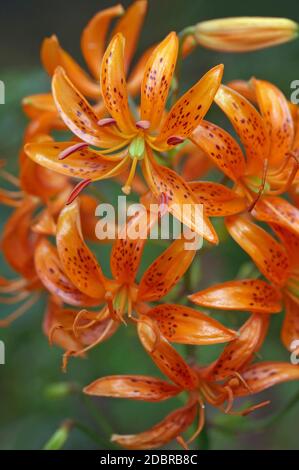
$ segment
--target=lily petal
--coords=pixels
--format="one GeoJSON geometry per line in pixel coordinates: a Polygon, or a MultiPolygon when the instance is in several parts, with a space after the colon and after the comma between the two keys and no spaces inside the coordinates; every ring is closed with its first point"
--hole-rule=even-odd
{"type": "Polygon", "coordinates": [[[109,148],[122,143],[123,139],[115,133],[111,127],[99,127],[98,122],[99,118],[81,93],[76,88],[67,76],[63,68],[58,67],[55,71],[52,81],[52,92],[58,110],[62,119],[72,132],[85,142],[100,147],[109,148]]]}
{"type": "Polygon", "coordinates": [[[230,120],[241,140],[245,148],[248,161],[250,165],[252,164],[254,168],[259,167],[262,171],[262,162],[268,157],[270,149],[270,142],[265,123],[261,116],[253,105],[244,97],[234,90],[226,86],[221,85],[215,97],[215,101],[230,120]]]}
{"type": "Polygon", "coordinates": [[[282,328],[281,334],[281,338],[283,343],[287,349],[291,351],[293,350],[292,345],[297,340],[298,342],[299,334],[299,307],[298,303],[293,300],[290,296],[286,296],[285,300],[285,304],[286,312],[282,328]]]}
{"type": "Polygon", "coordinates": [[[119,282],[130,283],[134,282],[140,263],[147,236],[151,228],[158,221],[158,213],[156,217],[148,211],[144,210],[139,212],[126,223],[121,231],[119,236],[113,245],[110,259],[111,271],[115,279],[119,281],[119,282]]]}
{"type": "Polygon", "coordinates": [[[156,301],[163,297],[172,289],[174,285],[178,283],[185,273],[191,264],[196,252],[197,251],[185,249],[186,240],[182,238],[173,242],[149,267],[143,275],[139,285],[138,298],[141,301],[156,301]]]}
{"type": "Polygon", "coordinates": [[[128,96],[124,65],[124,54],[125,40],[121,33],[118,33],[111,41],[104,55],[101,70],[101,87],[103,99],[106,107],[110,114],[116,121],[119,127],[123,132],[128,134],[136,132],[136,128],[128,104],[128,96]]]}
{"type": "Polygon", "coordinates": [[[293,121],[287,100],[283,94],[275,85],[263,80],[252,79],[252,83],[254,87],[257,100],[260,111],[266,124],[271,144],[270,148],[269,161],[271,165],[279,165],[291,148],[294,137],[294,130],[293,121]]]}
{"type": "Polygon", "coordinates": [[[244,156],[240,147],[236,141],[229,133],[217,126],[207,121],[202,121],[192,134],[191,139],[194,143],[204,151],[219,168],[223,173],[235,182],[237,182],[239,178],[243,176],[245,172],[245,161],[244,156]]]}
{"type": "Polygon", "coordinates": [[[211,287],[193,294],[188,297],[191,301],[198,305],[210,308],[217,308],[223,310],[231,310],[248,311],[260,313],[276,313],[280,312],[282,307],[281,302],[281,296],[278,290],[261,280],[248,279],[243,280],[229,281],[221,284],[215,285],[211,287]]]}
{"type": "Polygon", "coordinates": [[[211,372],[215,380],[222,380],[230,376],[235,372],[240,373],[245,366],[253,359],[255,354],[259,349],[263,342],[268,330],[269,322],[269,315],[252,314],[240,329],[239,336],[226,346],[223,352],[211,367],[211,372]]]}
{"type": "Polygon", "coordinates": [[[129,94],[132,96],[138,95],[140,93],[141,85],[144,75],[145,68],[148,61],[156,46],[152,46],[145,50],[145,51],[137,62],[135,66],[129,76],[127,84],[129,94]]]}
{"type": "Polygon", "coordinates": [[[147,318],[138,322],[138,336],[143,346],[157,366],[170,380],[183,389],[189,390],[194,388],[197,383],[197,379],[196,375],[193,371],[179,354],[160,333],[155,322],[148,317],[147,318]]]}
{"type": "Polygon", "coordinates": [[[96,80],[100,80],[100,67],[104,52],[107,34],[112,20],[117,17],[121,16],[124,12],[124,10],[121,4],[116,5],[100,11],[95,15],[91,19],[83,31],[81,38],[81,49],[86,62],[93,75],[96,80]]]}
{"type": "Polygon", "coordinates": [[[221,64],[211,69],[191,88],[180,98],[170,110],[157,139],[154,145],[165,145],[169,137],[174,136],[179,136],[186,139],[200,123],[209,109],[212,103],[216,93],[220,85],[223,73],[223,65],[221,64]]]}
{"type": "Polygon", "coordinates": [[[299,264],[299,236],[297,236],[292,232],[286,229],[280,225],[272,224],[270,225],[276,234],[280,239],[284,246],[288,255],[291,267],[296,269],[299,264]]]}
{"type": "Polygon", "coordinates": [[[299,210],[295,206],[291,204],[286,200],[280,197],[270,196],[263,196],[256,204],[253,211],[253,215],[259,220],[269,223],[279,225],[293,233],[299,237],[299,210]]]}
{"type": "Polygon", "coordinates": [[[117,443],[127,449],[151,449],[163,446],[182,434],[192,423],[196,416],[197,408],[197,404],[193,401],[185,406],[178,409],[171,413],[162,421],[148,430],[138,434],[132,435],[123,435],[113,434],[111,441],[117,443]]]}
{"type": "Polygon", "coordinates": [[[42,239],[35,250],[35,262],[36,270],[41,281],[49,291],[51,293],[70,305],[79,306],[90,306],[98,304],[98,300],[90,297],[78,290],[65,274],[58,256],[57,250],[45,239],[42,239]]]}
{"type": "Polygon", "coordinates": [[[236,194],[236,192],[220,184],[211,182],[200,181],[198,182],[189,182],[188,184],[197,197],[199,202],[204,205],[205,210],[207,217],[226,216],[236,214],[245,210],[247,206],[245,198],[236,194]]]}
{"type": "Polygon", "coordinates": [[[23,110],[27,116],[31,119],[37,118],[41,113],[46,112],[57,113],[57,109],[51,93],[45,94],[39,94],[28,96],[22,99],[22,106],[23,110]]]}
{"type": "Polygon", "coordinates": [[[164,166],[158,165],[152,157],[149,161],[146,157],[143,163],[144,175],[148,185],[155,196],[159,198],[163,192],[166,197],[169,210],[174,216],[188,227],[194,232],[203,237],[211,243],[218,244],[218,237],[211,223],[203,211],[201,221],[195,220],[200,218],[196,216],[200,207],[196,196],[193,192],[188,184],[174,171],[164,166]]]}
{"type": "Polygon", "coordinates": [[[157,322],[159,328],[163,336],[168,340],[175,343],[202,345],[216,344],[234,340],[236,336],[236,332],[227,328],[216,320],[206,315],[191,308],[182,305],[164,304],[155,307],[148,312],[148,316],[157,322]]]}
{"type": "Polygon", "coordinates": [[[78,202],[76,201],[63,209],[58,219],[56,239],[59,256],[64,270],[68,277],[79,290],[88,296],[99,299],[103,299],[105,292],[105,280],[101,269],[92,253],[84,242],[81,230],[80,215],[78,202]]]}
{"type": "Polygon", "coordinates": [[[41,49],[41,60],[44,67],[50,76],[53,76],[57,67],[63,67],[70,79],[83,95],[93,99],[100,99],[100,88],[98,84],[90,79],[86,73],[60,45],[57,37],[54,35],[49,38],[47,38],[43,41],[41,49]]]}
{"type": "Polygon", "coordinates": [[[127,9],[124,15],[119,20],[117,24],[112,32],[112,37],[119,33],[123,35],[125,39],[125,48],[124,61],[125,71],[127,72],[131,63],[133,57],[137,46],[140,34],[144,21],[147,9],[148,4],[147,0],[139,0],[133,2],[127,9]]]}
{"type": "Polygon", "coordinates": [[[155,129],[160,124],[174,71],[178,52],[178,39],[176,33],[172,32],[158,45],[152,53],[146,65],[141,90],[141,119],[149,121],[151,125],[151,129],[155,129]]]}
{"type": "MultiPolygon", "coordinates": [[[[299,380],[299,366],[291,364],[287,362],[262,362],[250,366],[242,373],[242,377],[249,388],[252,394],[261,392],[262,391],[277,384],[294,380],[299,380]]],[[[248,388],[241,382],[238,387],[233,389],[234,396],[245,396],[250,394],[248,388]]]]}
{"type": "Polygon", "coordinates": [[[87,148],[82,148],[74,152],[64,160],[59,159],[62,152],[78,143],[79,142],[45,142],[26,144],[25,149],[26,154],[35,162],[44,167],[61,174],[82,179],[90,179],[94,181],[115,176],[125,171],[128,165],[128,161],[124,158],[119,161],[111,159],[87,148]]]}
{"type": "Polygon", "coordinates": [[[7,221],[4,227],[1,243],[1,249],[6,260],[13,269],[24,277],[30,279],[36,275],[34,263],[34,251],[39,240],[39,237],[30,231],[34,213],[37,207],[36,201],[32,199],[26,199],[19,208],[14,211],[7,221]]]}
{"type": "Polygon", "coordinates": [[[166,400],[176,395],[181,392],[180,388],[163,380],[148,376],[136,375],[117,375],[100,378],[83,389],[84,393],[94,396],[106,397],[123,398],[153,402],[166,400]]]}
{"type": "Polygon", "coordinates": [[[231,216],[226,219],[226,225],[230,234],[245,252],[246,251],[256,264],[259,269],[265,277],[275,284],[279,286],[283,285],[288,277],[289,273],[289,261],[283,246],[278,243],[272,236],[263,229],[252,222],[248,218],[239,216],[231,216]]]}

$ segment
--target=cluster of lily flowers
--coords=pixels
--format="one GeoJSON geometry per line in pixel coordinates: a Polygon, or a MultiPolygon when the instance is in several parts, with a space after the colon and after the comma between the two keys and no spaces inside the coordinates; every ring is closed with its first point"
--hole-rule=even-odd
{"type": "MultiPolygon", "coordinates": [[[[52,92],[25,97],[22,106],[29,119],[19,159],[19,179],[2,169],[1,174],[13,187],[0,189],[0,202],[14,208],[2,236],[2,251],[9,265],[18,275],[17,279],[0,278],[1,302],[22,304],[7,317],[0,320],[0,327],[6,327],[31,307],[43,293],[49,297],[43,326],[49,341],[63,348],[63,368],[71,356],[81,357],[107,339],[128,322],[134,324],[142,346],[166,379],[137,375],[103,376],[84,388],[84,394],[100,397],[114,397],[153,402],[165,400],[185,392],[186,403],[150,429],[134,435],[113,435],[111,440],[128,449],[149,449],[162,446],[176,439],[186,449],[204,427],[206,404],[228,413],[245,415],[270,403],[265,401],[241,410],[233,409],[236,397],[249,397],[281,382],[299,379],[299,367],[288,362],[262,362],[257,355],[267,334],[272,314],[286,310],[280,339],[289,351],[299,335],[299,111],[274,84],[258,78],[222,84],[223,64],[214,67],[179,98],[179,81],[184,59],[197,46],[230,52],[244,52],[270,46],[293,39],[297,34],[297,26],[292,20],[273,18],[236,18],[201,22],[177,35],[174,31],[144,52],[132,70],[131,65],[147,9],[147,0],[136,0],[126,11],[119,5],[100,11],[88,23],[81,36],[82,52],[90,73],[85,72],[62,47],[55,36],[45,39],[40,50],[44,68],[52,78],[52,92]],[[136,193],[147,207],[154,201],[212,245],[218,244],[218,237],[210,218],[222,217],[229,234],[251,258],[260,272],[260,278],[231,280],[194,293],[174,305],[163,300],[184,277],[194,260],[196,250],[185,250],[185,238],[174,240],[144,272],[139,283],[136,278],[146,240],[118,237],[112,244],[110,260],[111,279],[104,275],[100,265],[85,240],[95,241],[95,209],[99,202],[92,194],[92,183],[106,179],[116,180],[125,194],[136,193]],[[223,351],[212,364],[205,366],[184,359],[173,346],[177,343],[196,346],[225,343],[223,351]],[[195,306],[232,311],[244,311],[251,314],[238,331],[228,328],[208,314],[198,311],[195,306]],[[231,123],[238,140],[218,125],[203,119],[214,101],[231,123]],[[201,227],[177,209],[183,204],[204,205],[201,227]],[[223,176],[222,183],[200,180],[216,167],[223,176]],[[182,435],[198,419],[196,432],[187,439],[182,435]],[[54,140],[54,136],[70,134],[69,141],[54,140]]],[[[164,214],[158,213],[150,222],[139,213],[128,220],[130,226],[146,224],[147,234],[164,214]]]]}

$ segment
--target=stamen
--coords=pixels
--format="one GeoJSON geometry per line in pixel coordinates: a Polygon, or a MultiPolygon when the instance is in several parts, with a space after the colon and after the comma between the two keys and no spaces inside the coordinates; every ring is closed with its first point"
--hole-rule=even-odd
{"type": "Polygon", "coordinates": [[[63,372],[66,372],[67,364],[68,364],[68,360],[70,356],[76,357],[84,355],[85,353],[93,348],[104,340],[110,329],[113,324],[113,320],[111,319],[107,324],[106,328],[104,330],[96,340],[87,346],[77,351],[66,351],[63,355],[62,368],[63,372]]]}
{"type": "Polygon", "coordinates": [[[252,211],[259,200],[264,190],[266,182],[267,171],[268,167],[268,159],[265,159],[264,162],[263,170],[262,181],[256,197],[254,199],[248,208],[248,212],[250,212],[252,211]]]}
{"type": "Polygon", "coordinates": [[[188,444],[192,443],[201,432],[204,427],[205,421],[205,405],[200,397],[198,398],[199,404],[199,417],[197,429],[187,442],[188,444]]]}
{"type": "Polygon", "coordinates": [[[174,145],[174,146],[184,142],[185,139],[179,136],[172,136],[168,138],[167,143],[169,145],[174,145]]]}
{"type": "Polygon", "coordinates": [[[58,158],[60,160],[62,160],[66,158],[76,152],[86,147],[88,147],[89,144],[88,144],[84,142],[80,142],[78,143],[73,145],[67,148],[61,152],[59,153],[58,158]]]}
{"type": "Polygon", "coordinates": [[[145,130],[149,129],[150,125],[150,122],[147,120],[141,120],[136,122],[136,126],[138,129],[142,129],[145,130]]]}
{"type": "Polygon", "coordinates": [[[122,188],[123,193],[127,195],[129,195],[131,192],[131,188],[132,182],[134,178],[138,161],[138,159],[136,158],[134,158],[130,169],[129,175],[125,184],[122,188]]]}
{"type": "Polygon", "coordinates": [[[189,450],[188,444],[186,442],[183,438],[182,436],[178,436],[177,435],[176,440],[181,447],[185,450],[189,450]]]}
{"type": "Polygon", "coordinates": [[[112,118],[102,118],[104,119],[100,119],[97,123],[100,127],[104,127],[109,126],[116,124],[116,120],[112,118]]]}
{"type": "Polygon", "coordinates": [[[87,179],[80,182],[75,186],[70,195],[66,203],[66,205],[70,205],[82,191],[86,187],[93,181],[91,179],[87,179]]]}
{"type": "Polygon", "coordinates": [[[17,309],[12,313],[10,314],[5,318],[0,320],[0,327],[8,327],[11,323],[24,314],[37,302],[40,297],[40,293],[36,293],[29,298],[27,302],[26,302],[17,309]]]}
{"type": "Polygon", "coordinates": [[[15,186],[18,187],[20,187],[20,182],[19,178],[16,177],[5,170],[3,169],[1,169],[0,172],[0,176],[5,180],[9,182],[15,186]]]}

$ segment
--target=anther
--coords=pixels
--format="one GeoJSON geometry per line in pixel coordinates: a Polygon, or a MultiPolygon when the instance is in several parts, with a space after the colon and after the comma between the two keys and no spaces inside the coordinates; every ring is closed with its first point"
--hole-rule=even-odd
{"type": "Polygon", "coordinates": [[[150,122],[147,120],[141,120],[136,122],[136,126],[138,129],[142,129],[145,130],[149,129],[150,125],[150,122]]]}
{"type": "Polygon", "coordinates": [[[167,144],[170,145],[177,145],[184,142],[185,139],[179,136],[172,136],[167,139],[167,144]]]}
{"type": "Polygon", "coordinates": [[[86,147],[88,147],[88,144],[84,142],[80,142],[78,143],[73,145],[67,148],[61,152],[59,153],[58,158],[60,160],[62,160],[66,158],[76,152],[86,147]]]}
{"type": "Polygon", "coordinates": [[[100,119],[97,123],[100,127],[104,127],[109,126],[116,124],[116,120],[113,118],[102,118],[104,119],[100,119]]]}

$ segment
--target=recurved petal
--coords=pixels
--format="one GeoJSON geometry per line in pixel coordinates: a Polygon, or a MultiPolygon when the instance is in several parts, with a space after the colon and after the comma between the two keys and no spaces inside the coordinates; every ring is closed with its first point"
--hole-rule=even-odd
{"type": "Polygon", "coordinates": [[[136,128],[128,105],[128,96],[124,64],[124,54],[125,40],[121,33],[118,33],[111,41],[104,55],[101,67],[101,84],[102,96],[106,107],[111,116],[115,119],[119,127],[123,132],[128,134],[136,132],[136,128]]]}
{"type": "Polygon", "coordinates": [[[210,308],[218,308],[222,310],[231,310],[248,311],[260,313],[278,313],[281,309],[281,296],[278,290],[264,281],[252,279],[246,279],[242,280],[230,281],[213,286],[189,296],[191,301],[198,305],[210,308]]]}
{"type": "Polygon", "coordinates": [[[181,392],[180,388],[163,380],[143,375],[116,375],[114,376],[108,376],[96,380],[83,389],[84,393],[94,396],[106,397],[123,398],[153,402],[165,400],[174,396],[181,392]]]}
{"type": "Polygon", "coordinates": [[[38,94],[24,97],[22,101],[22,106],[23,110],[30,119],[34,119],[42,113],[46,112],[57,113],[57,109],[51,93],[45,94],[38,94]]]}
{"type": "Polygon", "coordinates": [[[154,129],[159,126],[164,109],[175,67],[178,50],[178,39],[176,33],[172,32],[154,49],[146,65],[141,88],[141,119],[150,121],[151,129],[154,129]]]}
{"type": "Polygon", "coordinates": [[[96,80],[99,80],[100,76],[100,67],[106,44],[106,37],[112,20],[117,17],[123,15],[124,10],[121,4],[116,5],[102,10],[92,17],[92,18],[82,32],[81,41],[81,49],[86,62],[89,68],[96,80]]]}
{"type": "Polygon", "coordinates": [[[144,21],[147,9],[148,0],[139,0],[133,2],[127,9],[124,15],[119,20],[112,33],[112,37],[113,36],[120,33],[124,36],[125,40],[125,48],[124,61],[125,71],[127,72],[133,58],[138,42],[140,34],[144,21]]]}
{"type": "Polygon", "coordinates": [[[1,245],[1,249],[4,256],[9,265],[17,272],[26,278],[30,279],[36,275],[34,264],[34,251],[38,242],[39,237],[31,231],[31,225],[33,220],[34,212],[37,207],[36,201],[35,200],[28,198],[23,201],[22,205],[15,210],[5,223],[2,236],[1,245]]]}
{"type": "Polygon", "coordinates": [[[128,449],[151,449],[160,447],[170,442],[181,434],[191,425],[195,418],[197,410],[197,404],[192,401],[186,405],[176,410],[168,415],[165,419],[148,430],[138,434],[132,435],[122,435],[114,434],[111,440],[128,449]]]}
{"type": "Polygon", "coordinates": [[[251,81],[239,80],[234,80],[226,84],[228,87],[233,89],[243,96],[248,100],[253,103],[256,103],[256,99],[255,90],[253,86],[251,81]]]}
{"type": "Polygon", "coordinates": [[[210,242],[215,244],[218,243],[218,237],[211,223],[190,187],[176,172],[164,166],[159,165],[152,159],[145,158],[143,165],[143,173],[150,189],[157,198],[164,194],[170,212],[190,229],[210,242]]]}
{"type": "Polygon", "coordinates": [[[220,85],[223,73],[223,65],[219,64],[211,69],[191,88],[180,98],[170,110],[155,143],[157,145],[166,145],[169,137],[174,136],[178,136],[182,138],[186,138],[190,136],[194,130],[200,123],[209,109],[212,103],[216,93],[220,85]]]}
{"type": "Polygon", "coordinates": [[[47,38],[43,41],[41,49],[41,60],[44,67],[50,76],[53,76],[57,67],[63,67],[70,79],[83,95],[93,99],[99,99],[100,95],[100,88],[98,84],[91,80],[87,74],[84,71],[74,60],[60,45],[56,36],[54,35],[49,38],[47,38]]]}
{"type": "Polygon", "coordinates": [[[263,80],[252,79],[252,83],[254,87],[259,109],[266,124],[271,144],[269,158],[270,164],[274,166],[279,164],[290,150],[294,139],[294,128],[292,116],[289,107],[288,102],[283,94],[275,85],[263,80]]]}
{"type": "Polygon", "coordinates": [[[245,171],[245,161],[244,156],[240,147],[234,138],[229,133],[217,126],[207,121],[202,121],[193,132],[190,139],[207,154],[218,168],[227,176],[234,181],[237,182],[239,178],[243,176],[245,171]]]}
{"type": "Polygon", "coordinates": [[[299,334],[299,304],[293,300],[290,296],[286,296],[285,301],[285,305],[286,311],[281,333],[281,338],[283,343],[287,349],[291,351],[295,349],[299,348],[299,342],[298,344],[299,334]],[[294,348],[294,344],[298,346],[294,348]]]}
{"type": "Polygon", "coordinates": [[[299,237],[292,232],[288,230],[280,225],[275,224],[271,224],[272,228],[283,244],[289,257],[289,260],[292,267],[296,268],[299,264],[299,237]]]}
{"type": "Polygon", "coordinates": [[[74,285],[83,293],[98,300],[103,298],[105,294],[105,279],[100,267],[91,251],[84,242],[81,230],[80,214],[78,202],[76,201],[67,206],[61,211],[57,224],[56,242],[61,263],[65,272],[74,285]]]}
{"type": "Polygon", "coordinates": [[[299,210],[295,206],[291,204],[286,200],[280,197],[272,196],[263,196],[257,203],[252,211],[254,216],[259,220],[269,223],[278,225],[285,229],[286,229],[293,233],[297,236],[299,236],[299,210]]]}
{"type": "Polygon", "coordinates": [[[263,229],[252,222],[246,216],[231,216],[226,219],[226,225],[230,234],[241,247],[253,260],[259,269],[265,277],[275,284],[282,286],[288,277],[289,273],[289,261],[286,253],[284,247],[280,244],[268,233],[263,229]]]}
{"type": "Polygon", "coordinates": [[[268,330],[269,322],[269,315],[252,314],[249,318],[239,330],[239,336],[226,346],[223,352],[211,367],[211,373],[216,380],[221,380],[232,375],[235,372],[241,372],[246,365],[251,362],[255,354],[260,348],[263,343],[265,337],[268,330]]]}
{"type": "Polygon", "coordinates": [[[233,389],[234,396],[243,396],[250,395],[249,389],[251,390],[251,394],[255,394],[280,383],[287,382],[295,380],[299,380],[299,369],[298,365],[294,365],[287,362],[261,362],[250,366],[242,373],[242,377],[246,383],[247,387],[241,382],[238,387],[233,389]]]}
{"type": "Polygon", "coordinates": [[[188,307],[182,305],[164,304],[155,307],[147,313],[156,322],[163,336],[171,342],[178,343],[200,345],[205,345],[221,343],[234,340],[236,336],[236,332],[227,328],[214,319],[200,312],[188,307]]]}
{"type": "Polygon", "coordinates": [[[193,371],[179,354],[161,334],[155,322],[148,317],[141,319],[138,323],[138,333],[140,341],[147,352],[160,370],[173,382],[180,388],[188,390],[193,389],[197,383],[197,379],[196,375],[193,371]]]}
{"type": "Polygon", "coordinates": [[[148,268],[143,275],[139,285],[138,298],[141,301],[156,301],[163,297],[172,289],[174,285],[178,283],[185,273],[191,264],[196,252],[195,250],[188,249],[184,248],[187,242],[183,237],[174,241],[148,268]]]}
{"type": "Polygon", "coordinates": [[[107,127],[101,127],[97,124],[99,119],[90,105],[81,93],[72,83],[66,74],[63,68],[58,67],[55,71],[52,81],[52,94],[61,117],[69,129],[77,136],[85,142],[95,146],[109,148],[122,143],[123,138],[115,134],[113,130],[113,126],[107,127]]]}
{"type": "Polygon", "coordinates": [[[79,306],[89,306],[98,304],[98,300],[90,297],[79,291],[66,275],[63,270],[57,251],[46,239],[42,239],[35,250],[35,264],[36,270],[40,279],[47,289],[51,293],[70,305],[79,306]]]}
{"type": "Polygon", "coordinates": [[[65,159],[60,158],[61,153],[79,143],[74,141],[72,142],[39,142],[26,145],[24,149],[27,155],[35,162],[44,167],[61,174],[82,179],[86,179],[97,180],[112,177],[117,175],[126,169],[128,161],[124,158],[118,161],[112,160],[86,147],[73,152],[65,159]]]}
{"type": "Polygon", "coordinates": [[[247,206],[245,198],[239,195],[234,191],[218,183],[201,181],[197,182],[189,182],[190,187],[197,197],[199,202],[204,205],[205,212],[208,217],[225,216],[236,214],[245,210],[247,206]]]}
{"type": "Polygon", "coordinates": [[[269,156],[270,146],[270,141],[264,120],[253,105],[245,98],[236,91],[226,86],[221,85],[218,90],[215,97],[215,101],[230,120],[241,140],[244,146],[249,164],[262,168],[262,162],[269,156]]]}

